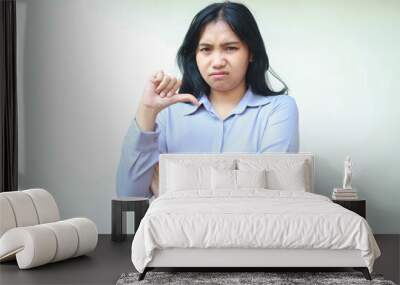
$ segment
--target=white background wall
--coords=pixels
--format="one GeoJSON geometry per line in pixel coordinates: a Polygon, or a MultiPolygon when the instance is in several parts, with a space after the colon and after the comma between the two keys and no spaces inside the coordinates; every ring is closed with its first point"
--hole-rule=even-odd
{"type": "MultiPolygon", "coordinates": [[[[175,56],[192,19],[197,12],[211,2],[207,1],[61,0],[17,0],[18,36],[19,167],[20,189],[40,187],[50,190],[58,203],[63,218],[85,216],[95,221],[100,233],[110,233],[111,208],[110,201],[115,194],[115,176],[123,138],[134,115],[146,80],[150,73],[160,68],[180,78],[175,56]]],[[[397,78],[400,74],[400,1],[390,1],[298,1],[243,1],[254,14],[264,39],[272,66],[290,87],[290,94],[296,99],[300,113],[300,151],[312,151],[316,157],[316,189],[319,194],[330,195],[332,188],[341,185],[345,155],[351,155],[354,163],[353,186],[358,188],[361,197],[367,199],[367,216],[374,233],[400,233],[400,195],[399,152],[397,148],[400,144],[400,87],[397,78]]]]}

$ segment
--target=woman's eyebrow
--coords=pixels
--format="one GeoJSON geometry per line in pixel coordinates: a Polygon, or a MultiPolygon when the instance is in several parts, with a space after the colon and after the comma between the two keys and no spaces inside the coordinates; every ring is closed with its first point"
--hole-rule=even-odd
{"type": "MultiPolygon", "coordinates": [[[[236,41],[233,41],[229,42],[225,42],[221,44],[222,46],[234,44],[240,44],[240,42],[236,41]]],[[[206,43],[200,43],[199,46],[212,46],[212,44],[206,43]]]]}

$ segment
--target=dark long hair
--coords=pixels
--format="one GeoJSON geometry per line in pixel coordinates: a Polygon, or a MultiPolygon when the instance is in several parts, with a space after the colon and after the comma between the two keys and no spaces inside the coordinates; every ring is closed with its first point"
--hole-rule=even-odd
{"type": "Polygon", "coordinates": [[[210,87],[203,79],[198,69],[196,61],[196,51],[203,28],[209,23],[216,20],[221,19],[227,23],[242,42],[246,43],[252,56],[252,60],[249,64],[246,74],[246,88],[250,86],[254,93],[266,96],[288,94],[288,86],[271,70],[263,40],[255,20],[249,9],[243,4],[226,1],[224,2],[211,4],[200,11],[194,17],[179,49],[176,58],[179,68],[183,75],[182,82],[179,93],[188,93],[192,94],[198,98],[203,93],[210,94],[210,87]],[[268,87],[266,73],[269,70],[284,86],[282,90],[278,91],[274,91],[268,87]]]}

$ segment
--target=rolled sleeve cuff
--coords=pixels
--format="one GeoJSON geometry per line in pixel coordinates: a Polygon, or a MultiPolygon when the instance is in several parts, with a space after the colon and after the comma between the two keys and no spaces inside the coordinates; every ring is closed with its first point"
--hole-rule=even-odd
{"type": "Polygon", "coordinates": [[[156,121],[154,131],[142,131],[137,123],[136,118],[134,118],[129,129],[125,139],[125,143],[130,145],[134,150],[141,152],[145,152],[157,150],[159,146],[158,141],[159,136],[161,131],[159,126],[156,121]]]}

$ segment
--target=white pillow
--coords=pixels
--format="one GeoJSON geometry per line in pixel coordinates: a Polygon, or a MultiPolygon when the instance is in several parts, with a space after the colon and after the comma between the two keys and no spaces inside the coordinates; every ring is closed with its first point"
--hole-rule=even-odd
{"type": "Polygon", "coordinates": [[[211,190],[211,168],[222,169],[226,169],[226,170],[235,168],[235,161],[215,160],[217,161],[192,161],[194,162],[186,161],[176,161],[169,161],[166,167],[167,172],[166,185],[166,191],[174,191],[197,190],[211,190]]]}
{"type": "Polygon", "coordinates": [[[238,190],[242,188],[267,188],[267,178],[265,169],[257,170],[237,170],[223,169],[219,169],[211,168],[211,189],[215,191],[216,190],[238,190]]]}
{"type": "Polygon", "coordinates": [[[240,188],[267,188],[267,173],[266,169],[262,169],[258,170],[236,170],[237,180],[237,187],[240,188]]]}
{"type": "Polygon", "coordinates": [[[241,170],[254,170],[267,169],[267,189],[280,190],[307,191],[310,192],[311,188],[310,182],[308,178],[310,175],[307,161],[302,160],[280,159],[271,159],[267,160],[257,159],[238,159],[238,168],[241,170]]]}
{"type": "Polygon", "coordinates": [[[278,190],[306,191],[307,187],[305,172],[304,168],[304,164],[299,164],[295,167],[286,169],[270,169],[268,172],[268,188],[278,190]]]}
{"type": "Polygon", "coordinates": [[[236,170],[228,169],[217,169],[213,167],[211,169],[211,189],[214,190],[224,189],[227,190],[235,190],[236,188],[236,170]]]}

